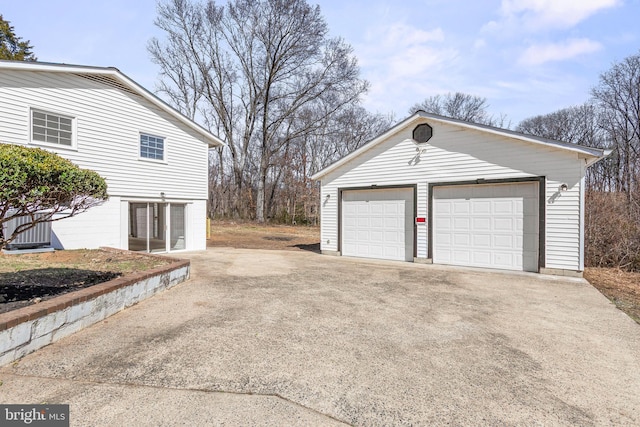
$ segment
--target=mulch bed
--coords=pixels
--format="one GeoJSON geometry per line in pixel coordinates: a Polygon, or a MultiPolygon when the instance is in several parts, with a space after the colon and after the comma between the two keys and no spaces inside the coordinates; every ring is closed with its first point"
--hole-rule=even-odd
{"type": "Polygon", "coordinates": [[[122,275],[122,273],[83,270],[60,268],[48,268],[36,270],[30,270],[11,273],[0,273],[0,314],[46,300],[71,292],[111,280],[122,275]]]}

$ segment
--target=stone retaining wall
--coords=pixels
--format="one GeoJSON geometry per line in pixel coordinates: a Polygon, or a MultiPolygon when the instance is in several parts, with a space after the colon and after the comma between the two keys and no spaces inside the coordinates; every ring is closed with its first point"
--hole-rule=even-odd
{"type": "Polygon", "coordinates": [[[190,261],[168,258],[174,261],[170,264],[139,273],[134,273],[106,282],[73,292],[30,306],[0,314],[0,366],[10,363],[36,350],[104,319],[161,291],[169,288],[188,279],[190,270],[190,261]]]}

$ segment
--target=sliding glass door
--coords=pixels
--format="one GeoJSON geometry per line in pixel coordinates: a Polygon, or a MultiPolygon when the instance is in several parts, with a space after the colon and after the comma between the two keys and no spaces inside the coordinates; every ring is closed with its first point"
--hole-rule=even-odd
{"type": "Polygon", "coordinates": [[[172,203],[170,206],[170,250],[178,250],[186,248],[185,241],[185,204],[176,204],[172,203]]]}
{"type": "Polygon", "coordinates": [[[174,250],[185,249],[185,204],[160,203],[129,203],[129,251],[164,252],[174,250]],[[170,236],[169,243],[166,236],[170,236]]]}

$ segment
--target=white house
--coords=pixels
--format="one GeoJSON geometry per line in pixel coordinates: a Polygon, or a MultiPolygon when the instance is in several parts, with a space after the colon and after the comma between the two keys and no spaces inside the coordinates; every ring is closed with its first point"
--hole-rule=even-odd
{"type": "Polygon", "coordinates": [[[367,144],[311,177],[321,181],[321,248],[323,253],[348,256],[527,271],[566,275],[581,275],[584,265],[584,176],[588,166],[609,155],[609,151],[549,140],[421,112],[417,112],[367,144]]]}
{"type": "Polygon", "coordinates": [[[108,68],[26,62],[0,61],[0,143],[17,144],[50,150],[82,167],[94,170],[107,180],[110,199],[103,204],[75,217],[53,222],[53,243],[57,248],[72,249],[105,246],[134,250],[165,252],[179,250],[200,250],[206,247],[206,202],[208,195],[208,149],[223,145],[221,140],[178,112],[115,68],[108,68]]]}

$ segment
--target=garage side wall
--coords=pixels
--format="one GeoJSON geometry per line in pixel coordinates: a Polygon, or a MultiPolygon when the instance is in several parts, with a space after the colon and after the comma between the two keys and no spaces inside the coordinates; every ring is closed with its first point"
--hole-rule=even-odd
{"type": "MultiPolygon", "coordinates": [[[[339,189],[346,188],[398,185],[417,185],[417,216],[426,218],[428,210],[428,184],[433,183],[478,180],[483,179],[505,179],[529,177],[545,177],[545,213],[546,233],[545,237],[546,269],[583,270],[581,248],[580,186],[585,162],[577,154],[549,146],[543,146],[453,125],[434,123],[425,118],[409,124],[339,168],[324,176],[321,182],[321,248],[323,252],[330,253],[339,251],[338,215],[339,189]],[[433,128],[433,137],[429,140],[423,153],[419,154],[410,139],[414,127],[421,122],[429,123],[433,128]],[[559,190],[563,183],[569,188],[565,191],[559,190]]],[[[417,258],[427,258],[428,245],[427,224],[416,226],[417,258]]]]}

